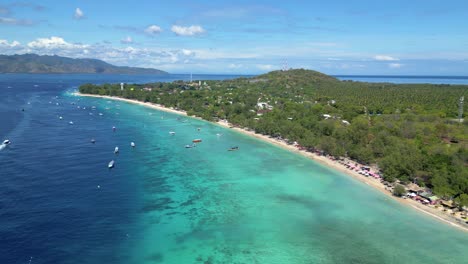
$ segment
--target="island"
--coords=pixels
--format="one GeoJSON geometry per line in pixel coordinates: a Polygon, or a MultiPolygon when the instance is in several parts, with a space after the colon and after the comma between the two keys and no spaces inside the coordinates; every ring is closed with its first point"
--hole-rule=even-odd
{"type": "Polygon", "coordinates": [[[460,85],[370,83],[339,80],[333,77],[311,70],[297,69],[284,71],[276,71],[253,77],[219,81],[208,80],[163,82],[143,84],[85,84],[78,87],[81,94],[107,96],[151,104],[215,122],[286,145],[290,149],[325,160],[330,164],[337,164],[346,171],[395,196],[403,197],[417,204],[419,209],[429,207],[434,211],[446,211],[460,224],[467,228],[466,213],[468,202],[468,130],[463,118],[463,100],[468,86],[460,85]]]}
{"type": "Polygon", "coordinates": [[[118,74],[155,74],[159,75],[168,73],[159,69],[118,66],[112,65],[101,60],[93,59],[75,59],[66,57],[56,56],[29,54],[25,54],[23,55],[0,55],[0,73],[59,73],[63,74],[78,73],[118,74]]]}

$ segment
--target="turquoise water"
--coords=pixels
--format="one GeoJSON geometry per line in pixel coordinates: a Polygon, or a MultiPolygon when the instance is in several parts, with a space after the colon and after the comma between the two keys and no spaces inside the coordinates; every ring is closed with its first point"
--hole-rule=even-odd
{"type": "MultiPolygon", "coordinates": [[[[465,263],[468,258],[468,234],[402,205],[358,181],[300,156],[255,139],[204,121],[183,117],[117,101],[70,96],[64,93],[82,83],[170,81],[182,76],[54,75],[0,74],[0,140],[8,138],[13,144],[0,151],[0,263],[65,264],[111,263],[116,264],[187,263],[465,263]],[[185,149],[196,137],[204,140],[194,148],[185,149]],[[115,169],[108,170],[107,163],[115,159],[115,169]],[[113,154],[114,146],[120,146],[120,155],[113,154]],[[238,151],[226,151],[233,146],[240,146],[238,151]],[[136,142],[136,148],[130,148],[130,141],[136,142]],[[95,144],[90,143],[91,138],[97,139],[95,144]]],[[[234,76],[201,76],[207,79],[222,79],[234,76]]]]}
{"type": "Polygon", "coordinates": [[[129,259],[133,263],[463,263],[468,257],[468,235],[400,204],[377,192],[368,186],[298,155],[292,154],[280,148],[217,126],[213,124],[121,102],[112,102],[101,99],[82,99],[92,104],[106,104],[112,112],[118,112],[119,130],[131,130],[138,134],[138,157],[133,157],[132,172],[124,176],[133,178],[137,183],[137,190],[142,198],[138,220],[140,228],[135,234],[129,234],[131,242],[126,245],[131,251],[129,259]],[[195,138],[200,138],[204,141],[191,149],[183,148],[195,138]],[[233,145],[239,146],[240,150],[232,152],[226,150],[233,145]],[[177,135],[171,136],[168,131],[175,131],[177,135]],[[119,105],[119,111],[111,106],[119,105]]]}

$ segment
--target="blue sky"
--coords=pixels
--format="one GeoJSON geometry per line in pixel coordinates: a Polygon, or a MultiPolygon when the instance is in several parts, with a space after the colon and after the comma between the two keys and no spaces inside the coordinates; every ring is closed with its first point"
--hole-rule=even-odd
{"type": "Polygon", "coordinates": [[[280,69],[287,63],[288,67],[314,69],[328,74],[443,75],[468,75],[468,1],[448,0],[444,1],[428,0],[385,1],[376,0],[346,1],[329,0],[324,1],[147,1],[48,1],[1,1],[0,6],[0,54],[20,54],[24,53],[53,54],[77,58],[98,58],[113,64],[163,69],[172,73],[211,73],[254,74],[280,69]]]}

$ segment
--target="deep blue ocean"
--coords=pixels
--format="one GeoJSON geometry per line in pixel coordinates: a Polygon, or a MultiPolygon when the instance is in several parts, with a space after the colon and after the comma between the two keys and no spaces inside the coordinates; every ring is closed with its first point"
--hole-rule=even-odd
{"type": "MultiPolygon", "coordinates": [[[[72,94],[80,84],[114,82],[138,83],[190,79],[188,75],[151,76],[147,75],[58,75],[0,74],[0,140],[8,139],[13,143],[0,151],[0,264],[19,263],[254,263],[461,263],[468,258],[468,235],[407,208],[364,185],[314,162],[265,143],[203,121],[183,117],[117,101],[76,96],[72,94]],[[193,149],[183,148],[195,138],[203,138],[203,143],[193,149]],[[240,145],[240,152],[226,152],[231,145],[240,145]],[[108,170],[107,163],[115,159],[115,168],[108,170]],[[114,146],[120,146],[120,155],[113,154],[114,146]],[[135,148],[130,147],[131,140],[137,144],[135,148]],[[168,131],[175,131],[177,135],[171,136],[168,131]]],[[[224,79],[237,77],[222,75],[193,75],[194,79],[224,79]]],[[[441,83],[468,84],[468,79],[444,79],[441,83]]],[[[432,82],[433,78],[424,77],[417,82],[432,82]]],[[[380,77],[379,81],[394,81],[380,77]]]]}

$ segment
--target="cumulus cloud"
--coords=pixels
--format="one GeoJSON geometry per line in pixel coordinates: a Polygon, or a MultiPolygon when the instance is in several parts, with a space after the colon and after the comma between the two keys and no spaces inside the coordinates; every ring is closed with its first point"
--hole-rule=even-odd
{"type": "Polygon", "coordinates": [[[162,32],[162,30],[159,26],[155,25],[151,25],[147,27],[144,31],[146,34],[150,35],[154,35],[158,34],[162,32]]]}
{"type": "Polygon", "coordinates": [[[387,65],[389,66],[388,67],[392,69],[396,69],[400,68],[404,66],[404,64],[396,63],[391,63],[387,65]]]}
{"type": "Polygon", "coordinates": [[[18,47],[22,44],[20,42],[16,41],[9,42],[6,40],[0,39],[0,46],[7,47],[18,47]]]}
{"type": "Polygon", "coordinates": [[[205,31],[202,27],[198,25],[194,25],[187,27],[180,26],[176,25],[174,25],[171,27],[171,31],[180,36],[193,36],[201,34],[203,34],[205,31]]]}
{"type": "Polygon", "coordinates": [[[82,19],[84,17],[84,13],[83,12],[80,8],[76,8],[75,10],[74,17],[76,19],[82,19]]]}
{"type": "Polygon", "coordinates": [[[374,59],[378,61],[397,61],[400,59],[386,55],[377,55],[373,57],[375,58],[374,59]]]}
{"type": "Polygon", "coordinates": [[[129,47],[121,48],[114,47],[109,44],[104,43],[86,44],[74,43],[68,42],[60,37],[52,37],[48,38],[39,38],[26,44],[22,44],[17,41],[12,41],[0,39],[0,54],[4,54],[8,55],[17,54],[33,53],[41,55],[55,55],[76,58],[96,58],[117,65],[162,68],[168,69],[179,63],[192,63],[192,59],[196,57],[196,52],[188,49],[158,49],[129,47]]]}
{"type": "Polygon", "coordinates": [[[75,49],[84,48],[90,45],[75,44],[67,42],[62,38],[60,37],[53,36],[49,38],[39,38],[35,40],[28,43],[27,46],[28,48],[39,49],[75,49]]]}
{"type": "Polygon", "coordinates": [[[124,44],[128,44],[133,42],[133,39],[129,36],[128,36],[125,38],[120,40],[121,43],[124,44]]]}

